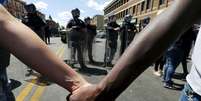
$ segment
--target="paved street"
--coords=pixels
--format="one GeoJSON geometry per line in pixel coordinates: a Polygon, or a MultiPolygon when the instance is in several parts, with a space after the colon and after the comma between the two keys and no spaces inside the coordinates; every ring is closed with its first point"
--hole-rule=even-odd
{"type": "MultiPolygon", "coordinates": [[[[38,74],[36,73],[30,76],[26,76],[27,70],[27,66],[20,62],[19,60],[12,56],[11,59],[11,63],[8,69],[8,74],[10,79],[11,79],[13,87],[13,92],[16,98],[16,101],[65,101],[65,98],[68,93],[66,90],[53,83],[47,84],[47,82],[43,82],[37,78],[38,74]]],[[[152,74],[153,70],[152,68],[149,68],[123,93],[117,100],[118,101],[178,101],[179,96],[180,92],[180,89],[172,90],[165,89],[162,85],[161,78],[157,77],[152,74]]],[[[96,66],[88,65],[89,66],[89,70],[85,72],[78,72],[80,73],[89,81],[93,83],[96,83],[100,81],[110,70],[107,67],[106,69],[100,66],[96,66]]],[[[49,46],[52,51],[59,57],[64,61],[69,60],[69,49],[68,49],[66,44],[62,44],[60,40],[60,38],[53,38],[51,39],[51,43],[49,46]]],[[[100,61],[98,62],[103,62],[104,52],[104,41],[100,41],[95,43],[93,53],[95,60],[100,61]]],[[[175,83],[177,83],[179,89],[184,83],[182,80],[174,79],[175,83]]],[[[181,73],[181,67],[178,67],[177,71],[176,75],[177,74],[181,73]]],[[[119,56],[116,56],[115,60],[117,60],[119,56]]],[[[79,69],[79,64],[75,66],[78,67],[79,69]]],[[[74,69],[78,71],[78,69],[76,68],[74,69]]],[[[29,54],[33,54],[35,53],[31,53],[29,54]]]]}

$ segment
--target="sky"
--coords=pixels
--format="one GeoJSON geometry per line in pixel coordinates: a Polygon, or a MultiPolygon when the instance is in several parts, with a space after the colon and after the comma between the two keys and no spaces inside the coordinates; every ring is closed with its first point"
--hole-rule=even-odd
{"type": "Polygon", "coordinates": [[[75,8],[79,8],[81,12],[81,14],[80,18],[82,19],[89,16],[89,17],[93,17],[95,15],[99,14],[103,14],[103,10],[105,6],[109,4],[112,0],[22,0],[28,3],[26,4],[34,3],[39,11],[40,11],[46,15],[47,18],[50,14],[51,15],[53,19],[61,25],[66,26],[67,22],[72,18],[71,14],[71,10],[75,8]]]}

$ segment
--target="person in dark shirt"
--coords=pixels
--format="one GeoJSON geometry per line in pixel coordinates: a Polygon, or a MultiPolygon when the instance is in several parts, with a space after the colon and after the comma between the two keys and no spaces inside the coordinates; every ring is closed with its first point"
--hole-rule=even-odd
{"type": "MultiPolygon", "coordinates": [[[[44,30],[45,25],[46,27],[45,21],[43,21],[43,19],[39,16],[35,6],[34,4],[27,4],[29,5],[25,5],[25,10],[26,8],[27,13],[26,17],[23,19],[22,23],[23,23],[33,30],[43,41],[45,41],[44,30]]],[[[27,76],[31,76],[29,75],[33,74],[33,70],[30,68],[29,67],[27,71],[29,72],[25,75],[27,76]]]]}
{"type": "Polygon", "coordinates": [[[107,48],[106,49],[105,59],[104,59],[106,64],[111,65],[112,65],[112,61],[116,52],[117,48],[118,32],[120,29],[120,24],[119,26],[116,22],[116,18],[115,15],[111,16],[109,19],[109,23],[107,24],[106,31],[107,40],[106,45],[107,48]]]}
{"type": "Polygon", "coordinates": [[[49,25],[47,23],[44,29],[45,33],[45,40],[46,44],[50,44],[50,34],[51,34],[49,25]]]}
{"type": "Polygon", "coordinates": [[[137,29],[134,23],[131,23],[132,17],[131,15],[126,15],[123,22],[121,29],[120,40],[121,38],[121,44],[120,55],[123,54],[123,53],[128,46],[134,38],[136,33],[137,33],[137,29]]]}
{"type": "MultiPolygon", "coordinates": [[[[163,79],[164,81],[164,87],[167,88],[173,88],[173,83],[172,78],[177,67],[185,58],[185,62],[188,56],[192,46],[193,40],[194,42],[196,38],[196,34],[193,31],[192,27],[191,27],[169,48],[165,55],[166,59],[165,58],[164,75],[163,79]]],[[[184,70],[184,74],[187,75],[188,73],[187,66],[183,68],[184,70]]]]}
{"type": "Polygon", "coordinates": [[[27,17],[25,21],[22,22],[29,27],[43,40],[44,40],[44,28],[46,25],[45,21],[39,16],[35,6],[34,4],[29,4],[25,6],[26,11],[28,12],[27,17]]]}
{"type": "Polygon", "coordinates": [[[91,19],[92,18],[88,17],[84,19],[86,25],[87,35],[87,46],[88,54],[89,62],[91,63],[95,63],[95,61],[93,59],[92,50],[93,46],[93,42],[94,38],[96,35],[97,34],[96,29],[96,25],[92,25],[91,23],[91,19]]]}
{"type": "Polygon", "coordinates": [[[188,30],[186,31],[182,39],[183,39],[181,42],[182,45],[181,46],[184,52],[184,55],[182,61],[181,61],[183,69],[183,78],[181,79],[185,79],[188,74],[187,64],[187,60],[188,58],[193,45],[195,42],[197,37],[197,33],[199,33],[194,30],[194,26],[192,27],[188,30]],[[187,33],[191,33],[192,34],[187,34],[187,33]]]}
{"type": "Polygon", "coordinates": [[[75,54],[77,50],[78,55],[77,53],[77,58],[80,65],[82,69],[86,69],[87,67],[84,62],[82,47],[80,46],[82,46],[82,42],[83,42],[85,38],[86,26],[84,22],[80,19],[79,20],[80,14],[80,10],[76,8],[77,9],[73,9],[71,12],[73,17],[74,18],[70,20],[67,25],[67,29],[70,29],[69,36],[69,41],[70,41],[69,43],[71,47],[71,59],[74,60],[75,60],[75,54]]]}

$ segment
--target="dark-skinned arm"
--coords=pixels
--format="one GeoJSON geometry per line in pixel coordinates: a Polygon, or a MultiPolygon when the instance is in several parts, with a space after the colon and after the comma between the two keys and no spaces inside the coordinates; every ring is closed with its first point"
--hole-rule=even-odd
{"type": "Polygon", "coordinates": [[[187,29],[197,20],[201,19],[201,0],[175,0],[173,4],[163,13],[155,18],[143,31],[139,33],[137,40],[132,42],[123,55],[118,61],[110,73],[101,81],[100,85],[99,85],[102,90],[101,94],[97,97],[96,101],[111,101],[117,98],[135,79],[147,69],[149,65],[161,55],[179,36],[187,29]]]}

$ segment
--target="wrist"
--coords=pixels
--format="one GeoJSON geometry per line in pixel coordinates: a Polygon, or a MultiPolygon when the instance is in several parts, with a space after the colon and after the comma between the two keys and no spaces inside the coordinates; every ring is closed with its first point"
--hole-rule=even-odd
{"type": "Polygon", "coordinates": [[[75,79],[72,85],[70,93],[71,92],[73,92],[82,87],[90,85],[87,81],[81,78],[77,79],[75,79]]]}
{"type": "Polygon", "coordinates": [[[73,92],[80,88],[81,87],[89,84],[85,79],[78,75],[74,75],[72,76],[68,77],[70,76],[65,76],[63,80],[61,81],[64,83],[61,83],[61,86],[65,88],[67,90],[72,93],[73,92]]]}
{"type": "Polygon", "coordinates": [[[96,87],[97,91],[96,94],[97,92],[97,99],[99,99],[103,97],[107,97],[105,96],[106,94],[106,86],[104,82],[99,82],[101,83],[97,84],[97,89],[96,87]]]}

